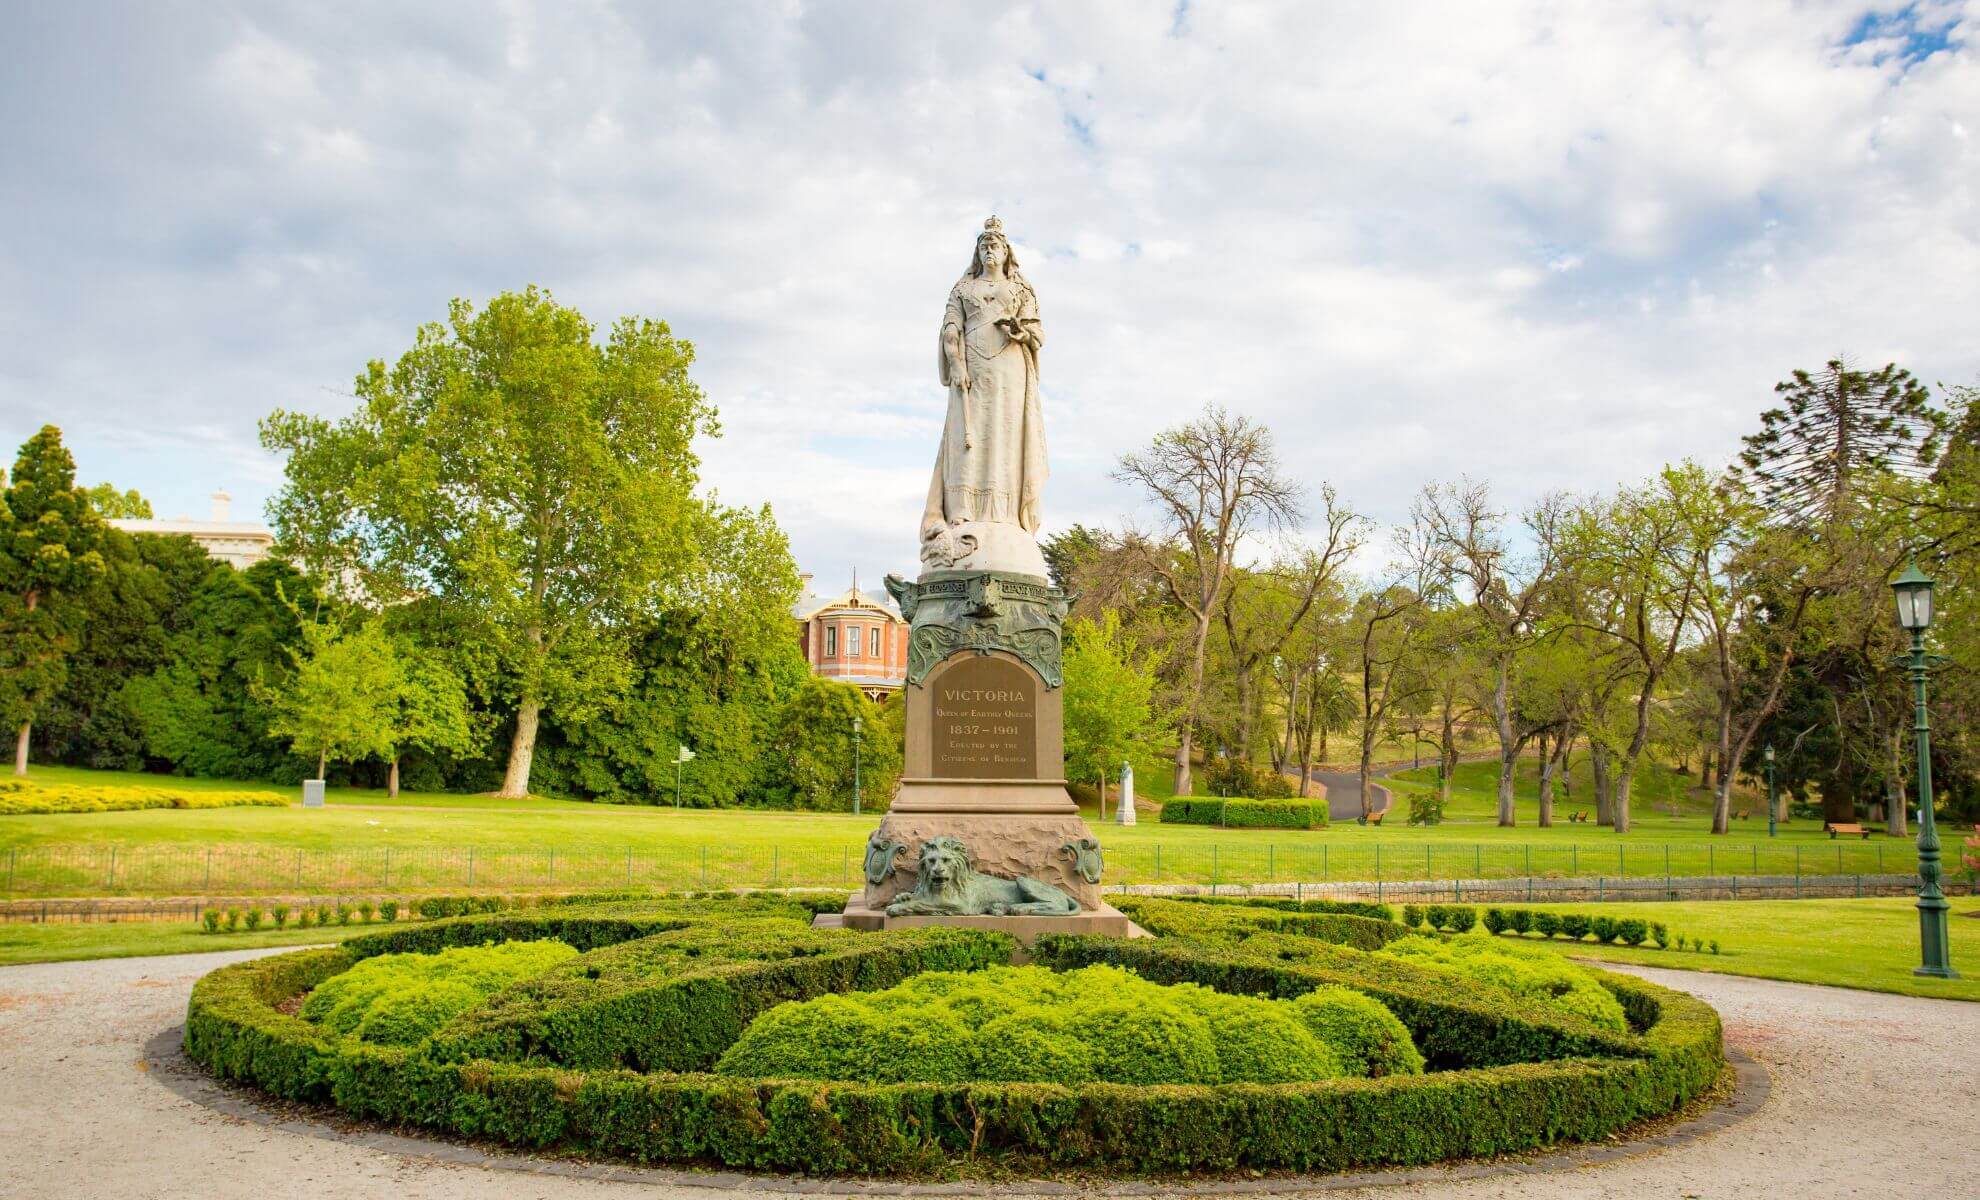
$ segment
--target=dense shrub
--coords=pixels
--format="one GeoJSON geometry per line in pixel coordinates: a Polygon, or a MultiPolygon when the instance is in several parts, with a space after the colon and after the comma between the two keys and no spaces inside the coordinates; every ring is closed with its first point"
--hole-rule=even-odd
{"type": "Polygon", "coordinates": [[[1501,934],[1512,926],[1505,911],[1495,907],[1485,909],[1483,920],[1484,927],[1489,934],[1496,936],[1501,934]]]}
{"type": "Polygon", "coordinates": [[[271,910],[271,916],[277,929],[281,930],[286,928],[290,915],[289,906],[277,904],[271,910]]]}
{"type": "Polygon", "coordinates": [[[210,933],[218,933],[221,927],[222,915],[218,909],[208,908],[202,913],[202,921],[205,932],[210,933]]]}
{"type": "Polygon", "coordinates": [[[1405,904],[1403,908],[1402,923],[1409,928],[1414,929],[1421,927],[1424,921],[1424,914],[1421,906],[1414,904],[1405,904]]]}
{"type": "MultiPolygon", "coordinates": [[[[1263,799],[1281,799],[1291,797],[1294,789],[1288,777],[1266,767],[1254,765],[1244,758],[1227,756],[1211,759],[1200,776],[1200,782],[1211,797],[1245,797],[1263,799]]],[[[1322,817],[1324,821],[1325,808],[1323,804],[1322,817]]]]}
{"type": "MultiPolygon", "coordinates": [[[[428,1128],[517,1146],[629,1159],[809,1173],[951,1173],[959,1163],[999,1163],[1094,1172],[1326,1171],[1503,1154],[1610,1136],[1638,1120],[1672,1111],[1711,1086],[1723,1065],[1716,1014],[1688,996],[1626,977],[1600,976],[1643,1036],[1615,1033],[1471,979],[1302,937],[1261,932],[1239,945],[1192,945],[1178,939],[1044,938],[1031,949],[1037,962],[1065,970],[1111,960],[1162,982],[1196,982],[1233,995],[1292,999],[1335,983],[1381,998],[1413,1033],[1430,1063],[1483,1069],[1313,1083],[1153,1088],[1107,1084],[873,1084],[753,1079],[582,1069],[520,1061],[443,1061],[424,1048],[369,1045],[284,1013],[281,1006],[360,961],[350,947],[290,953],[224,967],[197,982],[187,1011],[186,1053],[216,1073],[291,1100],[334,1103],[346,1116],[428,1128]]],[[[807,970],[816,956],[715,967],[725,984],[700,996],[717,1011],[745,991],[803,998],[852,987],[889,986],[882,970],[807,970]]],[[[365,935],[387,952],[431,943],[436,926],[456,945],[500,940],[466,925],[522,926],[505,916],[455,919],[365,935]]],[[[651,909],[569,921],[594,944],[658,915],[651,909]]],[[[707,968],[690,967],[676,981],[707,977],[707,968]]]]}
{"type": "Polygon", "coordinates": [[[1620,927],[1616,918],[1605,916],[1594,916],[1590,923],[1591,932],[1598,943],[1606,944],[1613,943],[1620,934],[1620,927]]]}
{"type": "Polygon", "coordinates": [[[1630,946],[1639,946],[1648,938],[1649,928],[1645,920],[1634,918],[1622,918],[1615,923],[1619,940],[1630,946]]]}
{"type": "Polygon", "coordinates": [[[1544,937],[1552,938],[1562,932],[1562,919],[1560,915],[1549,911],[1536,911],[1531,914],[1531,926],[1533,931],[1544,937]]]}
{"type": "Polygon", "coordinates": [[[1402,1022],[1376,999],[1345,987],[1325,986],[1299,996],[1291,1003],[1308,1030],[1338,1056],[1343,1071],[1350,1076],[1380,1077],[1421,1073],[1425,1062],[1402,1022]]]}
{"type": "Polygon", "coordinates": [[[757,1019],[723,1055],[715,1071],[738,1076],[902,1082],[1022,1081],[1070,1084],[1097,1081],[1125,1084],[1279,1082],[1333,1078],[1344,1073],[1339,1057],[1309,1031],[1299,1012],[1281,1002],[1221,994],[1196,985],[1160,986],[1118,968],[1094,966],[1063,973],[1036,967],[1002,967],[974,973],[924,973],[885,991],[834,995],[777,1007],[757,1019]]]}
{"type": "MultiPolygon", "coordinates": [[[[1315,898],[1298,898],[1282,895],[1238,896],[1222,895],[1193,895],[1185,894],[1164,898],[1191,904],[1218,907],[1258,908],[1316,913],[1330,913],[1365,917],[1386,921],[1396,921],[1396,911],[1386,903],[1315,898]]],[[[838,898],[842,906],[843,894],[829,893],[838,898]]],[[[836,906],[828,911],[841,911],[836,906]]]]}
{"type": "Polygon", "coordinates": [[[1587,915],[1578,913],[1564,913],[1559,915],[1560,929],[1562,935],[1572,940],[1582,940],[1590,933],[1591,921],[1587,915]]]}
{"type": "Polygon", "coordinates": [[[1206,825],[1240,828],[1317,829],[1327,825],[1327,805],[1323,802],[1299,799],[1196,797],[1177,797],[1163,801],[1160,818],[1163,823],[1206,825]]]}
{"type": "Polygon", "coordinates": [[[1473,928],[1478,918],[1477,910],[1473,906],[1436,904],[1428,906],[1425,912],[1427,921],[1432,928],[1462,933],[1473,928]]]}
{"type": "Polygon", "coordinates": [[[368,958],[317,987],[302,1005],[301,1015],[333,1032],[379,1044],[408,1045],[419,1042],[453,1018],[480,1004],[486,997],[516,981],[535,975],[577,954],[572,947],[552,940],[448,950],[438,954],[389,954],[368,958]]]}
{"type": "Polygon", "coordinates": [[[1216,942],[1241,941],[1260,932],[1287,933],[1362,949],[1375,949],[1405,934],[1407,930],[1391,921],[1328,911],[1313,912],[1287,906],[1212,905],[1195,902],[1145,897],[1118,897],[1116,905],[1151,933],[1216,942]]]}
{"type": "Polygon", "coordinates": [[[1662,923],[1652,922],[1649,927],[1650,937],[1660,950],[1667,948],[1670,943],[1670,937],[1667,926],[1662,923]]]}
{"type": "Polygon", "coordinates": [[[1531,910],[1521,909],[1513,909],[1506,914],[1510,929],[1522,937],[1532,929],[1534,914],[1531,910]]]}
{"type": "Polygon", "coordinates": [[[291,801],[281,794],[260,790],[198,790],[148,786],[48,784],[16,780],[0,780],[0,815],[85,813],[155,809],[204,809],[246,806],[287,807],[291,801]]]}
{"type": "Polygon", "coordinates": [[[467,895],[463,896],[430,896],[421,898],[414,907],[421,916],[428,919],[436,919],[480,913],[498,912],[511,905],[505,898],[491,895],[467,895]]]}
{"type": "Polygon", "coordinates": [[[1628,1028],[1624,1014],[1617,1000],[1604,989],[1591,972],[1548,953],[1515,951],[1501,943],[1472,938],[1435,939],[1418,936],[1395,941],[1379,952],[1491,983],[1515,995],[1555,1007],[1602,1027],[1623,1033],[1628,1028]]]}

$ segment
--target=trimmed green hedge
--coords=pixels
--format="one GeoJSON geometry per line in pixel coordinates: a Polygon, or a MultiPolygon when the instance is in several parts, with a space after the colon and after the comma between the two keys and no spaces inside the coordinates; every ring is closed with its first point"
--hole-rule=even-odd
{"type": "Polygon", "coordinates": [[[1194,904],[1231,907],[1262,908],[1318,913],[1335,913],[1373,918],[1385,921],[1396,921],[1396,911],[1386,903],[1297,898],[1286,896],[1229,896],[1180,894],[1163,898],[1194,904]]]}
{"type": "Polygon", "coordinates": [[[1341,913],[1233,906],[1214,906],[1165,898],[1117,896],[1115,905],[1149,932],[1159,935],[1220,942],[1240,941],[1258,932],[1288,933],[1363,950],[1376,950],[1410,932],[1394,922],[1341,913]]]}
{"type": "Polygon", "coordinates": [[[1240,828],[1316,829],[1326,827],[1328,820],[1328,806],[1324,801],[1208,797],[1176,797],[1162,801],[1160,817],[1162,823],[1190,824],[1240,828]]]}
{"type": "MultiPolygon", "coordinates": [[[[215,1072],[287,1099],[334,1103],[347,1114],[510,1144],[630,1159],[816,1173],[931,1173],[976,1156],[1022,1167],[1127,1172],[1270,1170],[1328,1171],[1514,1152],[1609,1136],[1638,1120],[1670,1111],[1713,1085],[1723,1065],[1717,1014],[1688,996],[1633,979],[1597,973],[1641,1033],[1615,1034],[1413,965],[1287,933],[1257,932],[1231,945],[1192,944],[1181,939],[1046,938],[1032,948],[1034,961],[1060,969],[1096,963],[1124,965],[1157,982],[1197,982],[1234,994],[1291,998],[1333,984],[1381,999],[1408,1026],[1432,1064],[1467,1061],[1466,1069],[1372,1079],[1222,1087],[1022,1084],[870,1084],[752,1079],[439,1057],[427,1051],[336,1038],[279,1007],[359,960],[351,947],[284,954],[223,967],[196,984],[187,1015],[186,1052],[215,1072]]],[[[693,1019],[714,1024],[723,1006],[779,993],[878,986],[912,968],[909,959],[983,952],[996,934],[954,939],[964,931],[911,930],[895,935],[846,935],[848,950],[702,967],[672,978],[709,980],[693,1019]]],[[[568,927],[598,943],[638,922],[622,912],[568,927]]],[[[499,940],[457,928],[452,945],[499,940]]],[[[501,927],[512,918],[461,918],[501,927]]],[[[407,938],[422,927],[367,938],[407,938]]]]}
{"type": "Polygon", "coordinates": [[[160,809],[204,809],[247,806],[288,807],[290,798],[272,791],[244,789],[216,790],[133,785],[80,785],[64,783],[44,784],[19,780],[0,780],[0,815],[63,814],[160,809]]]}

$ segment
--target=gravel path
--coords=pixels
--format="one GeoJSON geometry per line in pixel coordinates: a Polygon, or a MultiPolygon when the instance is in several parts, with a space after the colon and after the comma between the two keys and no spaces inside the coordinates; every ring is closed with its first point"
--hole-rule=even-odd
{"type": "MultiPolygon", "coordinates": [[[[463,1164],[400,1151],[394,1139],[365,1133],[343,1138],[314,1122],[247,1120],[193,1102],[149,1068],[146,1045],[181,1021],[190,985],[200,974],[253,952],[0,967],[0,1127],[8,1135],[0,1163],[0,1197],[100,1196],[339,1200],[346,1197],[422,1198],[676,1196],[710,1200],[719,1181],[660,1184],[463,1164]]],[[[1446,1197],[1625,1197],[1642,1200],[1753,1196],[1818,1197],[1973,1194],[1980,1182],[1980,1107],[1972,1103],[1980,1069],[1980,1006],[1687,972],[1644,969],[1639,974],[1698,994],[1725,1015],[1729,1042],[1765,1064],[1773,1078],[1772,1095],[1760,1113],[1686,1144],[1599,1165],[1460,1178],[1412,1173],[1408,1189],[1359,1187],[1328,1194],[1446,1197]]]]}

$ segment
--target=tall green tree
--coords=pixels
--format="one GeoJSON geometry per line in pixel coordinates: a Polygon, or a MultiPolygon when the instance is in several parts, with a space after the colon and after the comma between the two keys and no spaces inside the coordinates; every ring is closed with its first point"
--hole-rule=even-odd
{"type": "Polygon", "coordinates": [[[401,757],[409,748],[431,753],[465,753],[474,744],[475,730],[462,677],[439,654],[395,638],[391,644],[393,688],[389,702],[382,753],[389,759],[388,797],[399,795],[401,757]]]}
{"type": "Polygon", "coordinates": [[[394,367],[375,360],[357,380],[358,411],[339,422],[279,410],[262,423],[263,445],[288,455],[287,482],[272,509],[285,548],[335,579],[350,573],[378,601],[425,594],[458,612],[460,624],[491,645],[506,671],[516,706],[502,796],[527,795],[540,722],[546,710],[578,722],[602,709],[631,682],[634,621],[668,579],[692,567],[698,463],[692,440],[716,432],[715,413],[689,375],[694,348],[656,320],[623,318],[600,343],[592,322],[533,287],[498,296],[482,310],[457,299],[446,322],[426,325],[394,367]]]}
{"type": "Polygon", "coordinates": [[[1156,739],[1170,729],[1170,722],[1154,701],[1160,652],[1140,650],[1123,627],[1118,612],[1108,611],[1097,621],[1076,617],[1067,625],[1064,655],[1064,719],[1065,765],[1068,777],[1077,781],[1103,778],[1123,761],[1151,750],[1156,739]]]}
{"type": "Polygon", "coordinates": [[[75,646],[81,596],[105,568],[101,552],[102,524],[90,506],[86,490],[75,485],[75,464],[54,425],[45,426],[22,445],[0,507],[0,713],[17,732],[14,774],[27,775],[32,724],[39,709],[57,692],[66,677],[66,658],[75,646]]]}
{"type": "Polygon", "coordinates": [[[289,741],[298,754],[317,757],[316,778],[322,780],[329,760],[348,761],[394,754],[393,724],[400,717],[405,681],[392,639],[380,623],[370,622],[345,631],[329,623],[304,622],[300,647],[292,652],[292,670],[281,682],[265,686],[265,697],[273,711],[269,733],[289,741]]]}
{"type": "Polygon", "coordinates": [[[97,513],[104,518],[121,519],[150,519],[154,517],[152,505],[135,489],[119,490],[107,482],[102,482],[87,490],[89,501],[97,513]]]}

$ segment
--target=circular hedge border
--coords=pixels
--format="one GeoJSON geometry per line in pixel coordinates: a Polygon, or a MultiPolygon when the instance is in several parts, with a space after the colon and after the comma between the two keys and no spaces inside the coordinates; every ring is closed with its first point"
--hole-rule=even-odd
{"type": "Polygon", "coordinates": [[[1431,1062],[1489,1064],[1412,1076],[1269,1085],[876,1084],[732,1079],[704,1072],[754,1015],[780,1002],[836,991],[882,988],[925,970],[968,969],[1006,960],[1014,944],[1001,934],[945,929],[840,935],[828,951],[693,967],[589,1012],[589,1027],[658,1025],[673,1053],[572,1039],[579,1059],[662,1054],[678,1069],[575,1067],[543,1061],[556,1028],[512,1026],[499,1037],[408,1050],[340,1040],[281,1007],[368,955],[551,936],[588,950],[683,928],[712,916],[572,910],[551,914],[455,918],[353,939],[342,947],[283,954],[224,967],[197,981],[188,1007],[184,1051],[212,1072],[290,1101],[333,1104],[348,1115],[538,1149],[560,1149],[647,1163],[700,1164],[803,1173],[933,1174],[959,1159],[988,1155],[1020,1165],[1130,1173],[1251,1170],[1326,1172],[1503,1154],[1607,1137],[1638,1121],[1670,1113],[1711,1088],[1725,1067],[1717,1013],[1688,995],[1627,976],[1596,972],[1640,1032],[1625,1035],[1449,987],[1449,980],[1396,960],[1376,960],[1284,932],[1261,931],[1241,948],[1186,939],[1044,938],[1030,949],[1033,961],[1062,970],[1102,962],[1128,967],[1159,983],[1195,982],[1229,992],[1286,998],[1339,982],[1382,999],[1410,1029],[1431,1062]],[[492,1050],[524,1061],[497,1061],[476,1053],[492,1050]]]}

